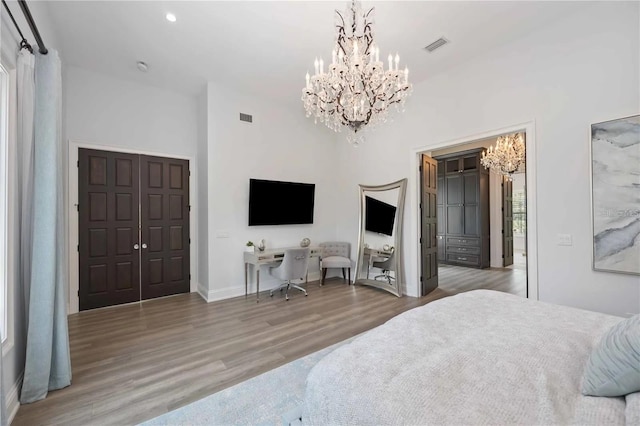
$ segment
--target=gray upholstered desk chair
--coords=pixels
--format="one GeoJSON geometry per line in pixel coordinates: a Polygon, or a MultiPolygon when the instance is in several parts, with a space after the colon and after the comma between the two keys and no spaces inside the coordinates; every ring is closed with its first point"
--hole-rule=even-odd
{"type": "Polygon", "coordinates": [[[318,245],[321,247],[321,278],[320,285],[324,285],[324,280],[326,276],[327,269],[336,268],[342,268],[343,277],[346,279],[345,274],[345,269],[348,269],[348,284],[351,284],[351,275],[350,242],[325,242],[318,245]]]}
{"type": "Polygon", "coordinates": [[[303,292],[307,297],[307,291],[303,288],[290,282],[295,279],[304,279],[307,273],[310,250],[309,248],[296,248],[294,249],[287,249],[285,250],[283,259],[280,265],[276,267],[271,267],[269,270],[270,275],[285,281],[281,286],[270,291],[270,296],[273,296],[273,292],[276,290],[286,288],[285,296],[286,300],[289,300],[288,291],[291,286],[303,292]]]}
{"type": "Polygon", "coordinates": [[[386,259],[381,261],[373,261],[372,266],[376,268],[382,269],[383,273],[382,275],[377,275],[373,279],[384,278],[390,285],[392,280],[395,280],[395,277],[391,276],[390,273],[391,271],[395,271],[396,266],[395,265],[395,251],[392,251],[390,256],[386,259]]]}

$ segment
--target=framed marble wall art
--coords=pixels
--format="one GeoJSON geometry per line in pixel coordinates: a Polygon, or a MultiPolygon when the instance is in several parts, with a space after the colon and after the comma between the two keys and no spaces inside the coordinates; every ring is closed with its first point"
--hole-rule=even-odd
{"type": "Polygon", "coordinates": [[[640,275],[640,115],[595,124],[591,126],[592,215],[593,223],[593,270],[614,272],[640,275]]]}

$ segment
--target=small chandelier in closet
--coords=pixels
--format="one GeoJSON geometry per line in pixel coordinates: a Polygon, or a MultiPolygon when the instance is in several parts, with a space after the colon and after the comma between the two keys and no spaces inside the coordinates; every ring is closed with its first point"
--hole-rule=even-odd
{"type": "Polygon", "coordinates": [[[399,110],[412,90],[408,80],[408,68],[399,69],[400,55],[389,55],[387,69],[384,69],[384,59],[380,61],[380,47],[374,42],[373,25],[374,7],[363,13],[359,1],[352,1],[344,12],[336,11],[336,40],[331,59],[326,68],[324,60],[316,58],[314,65],[315,71],[313,75],[306,74],[306,85],[302,91],[302,97],[307,117],[313,116],[315,121],[319,120],[331,129],[338,132],[345,126],[350,132],[347,138],[350,143],[357,145],[363,141],[362,130],[386,121],[389,108],[394,106],[399,110]]]}
{"type": "Polygon", "coordinates": [[[525,160],[525,142],[523,133],[514,133],[498,137],[495,147],[491,146],[483,152],[480,162],[484,167],[502,175],[509,176],[515,172],[525,160]]]}

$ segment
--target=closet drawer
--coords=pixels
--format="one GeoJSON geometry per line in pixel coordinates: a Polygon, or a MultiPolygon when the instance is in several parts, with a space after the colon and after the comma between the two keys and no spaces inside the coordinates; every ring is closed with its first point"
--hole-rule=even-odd
{"type": "Polygon", "coordinates": [[[458,246],[463,246],[480,247],[480,239],[471,237],[472,238],[464,237],[447,237],[447,246],[451,245],[458,246]]]}
{"type": "Polygon", "coordinates": [[[471,255],[452,253],[447,253],[447,261],[452,263],[456,263],[475,266],[479,266],[479,257],[475,255],[471,255]]]}
{"type": "Polygon", "coordinates": [[[447,252],[451,254],[461,254],[465,255],[466,254],[479,255],[480,253],[480,248],[478,247],[474,247],[468,246],[470,247],[460,246],[448,246],[447,248],[447,252]]]}

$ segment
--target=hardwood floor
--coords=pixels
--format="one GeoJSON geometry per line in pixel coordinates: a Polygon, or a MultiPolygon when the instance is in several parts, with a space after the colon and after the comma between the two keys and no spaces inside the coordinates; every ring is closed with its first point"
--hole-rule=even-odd
{"type": "Polygon", "coordinates": [[[481,270],[451,265],[438,264],[439,285],[439,289],[448,294],[453,294],[478,289],[485,289],[501,291],[526,297],[526,282],[527,278],[526,271],[526,266],[517,264],[507,268],[489,268],[481,270]]]}
{"type": "MultiPolygon", "coordinates": [[[[459,274],[460,283],[435,290],[424,298],[396,297],[382,291],[364,286],[349,286],[339,279],[328,280],[323,288],[313,282],[308,284],[308,298],[294,291],[288,303],[278,292],[271,299],[265,292],[258,305],[253,297],[243,297],[207,304],[196,294],[187,294],[130,305],[83,312],[69,316],[69,328],[73,374],[72,386],[52,393],[43,401],[21,406],[13,425],[71,424],[136,424],[177,408],[377,326],[399,313],[461,291],[469,290],[470,278],[459,274]]],[[[516,291],[505,279],[494,285],[488,277],[485,285],[498,290],[516,291]]],[[[444,282],[452,280],[448,267],[442,269],[444,282]]],[[[489,271],[492,277],[504,276],[494,271],[489,271]]],[[[473,276],[486,271],[470,270],[473,276]]]]}

